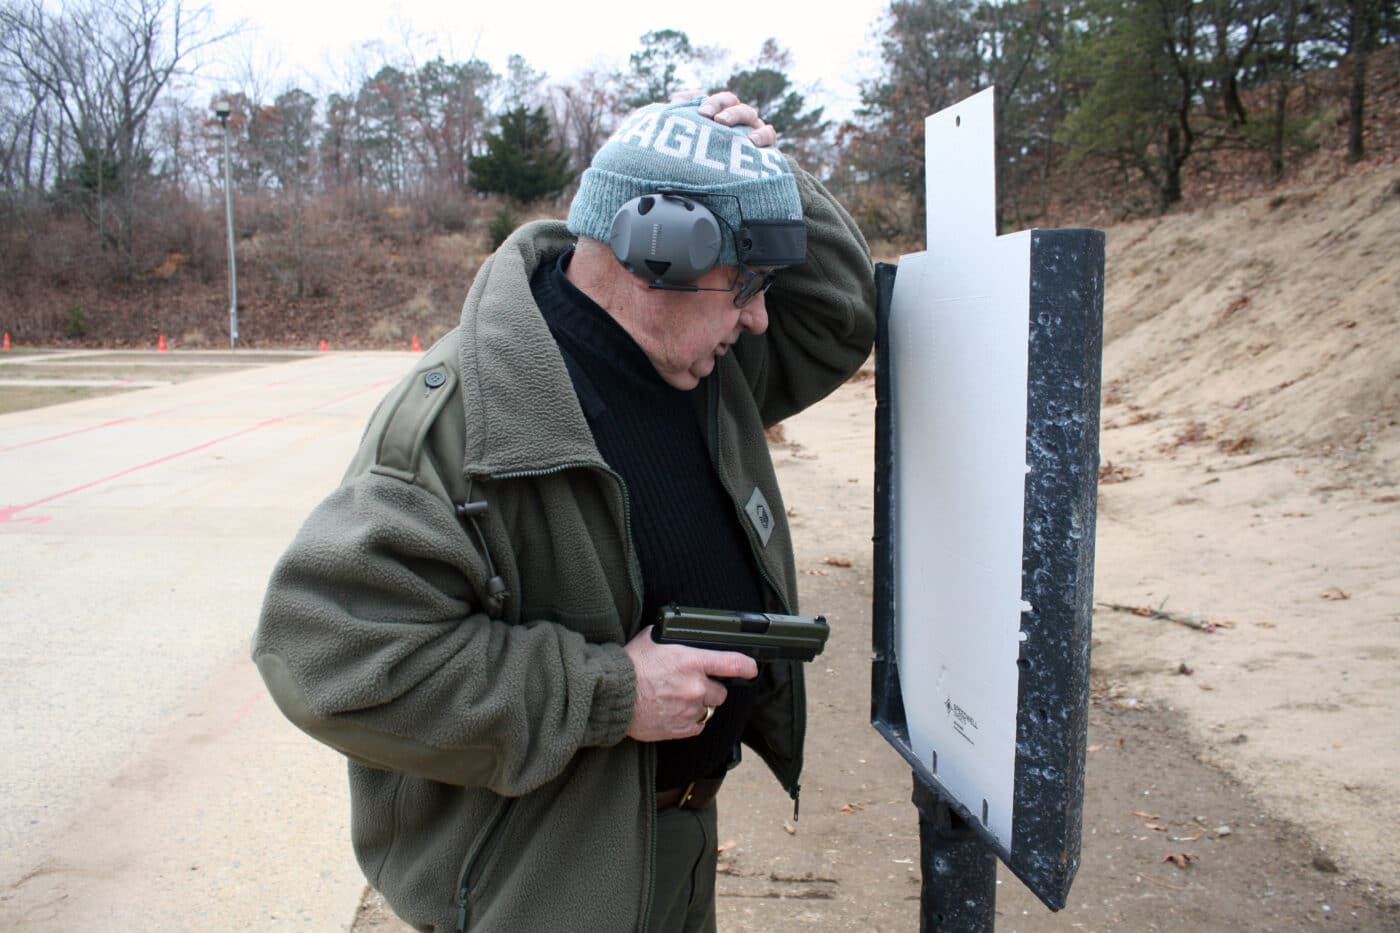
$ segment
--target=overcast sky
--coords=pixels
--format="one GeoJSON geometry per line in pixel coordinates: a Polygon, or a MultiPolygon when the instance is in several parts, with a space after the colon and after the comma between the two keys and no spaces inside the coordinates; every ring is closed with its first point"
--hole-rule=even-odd
{"type": "Polygon", "coordinates": [[[517,52],[552,81],[563,83],[581,71],[595,66],[607,71],[623,69],[645,32],[669,28],[685,32],[694,44],[726,48],[737,65],[750,65],[766,38],[773,37],[792,54],[790,76],[811,105],[825,104],[831,117],[847,116],[858,103],[858,81],[876,74],[878,58],[874,28],[889,0],[835,0],[820,14],[812,0],[724,0],[687,6],[635,0],[614,0],[590,5],[541,0],[531,3],[491,0],[454,3],[370,3],[363,0],[212,0],[213,27],[221,31],[242,23],[242,34],[219,44],[200,60],[202,81],[237,88],[251,69],[270,96],[294,84],[319,93],[356,86],[365,69],[375,70],[384,60],[402,61],[407,49],[418,63],[440,54],[450,61],[479,57],[503,74],[507,57],[517,52]]]}

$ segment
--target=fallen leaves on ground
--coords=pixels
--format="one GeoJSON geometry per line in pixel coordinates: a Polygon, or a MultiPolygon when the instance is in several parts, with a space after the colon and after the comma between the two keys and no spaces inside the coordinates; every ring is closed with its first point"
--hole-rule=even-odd
{"type": "Polygon", "coordinates": [[[1247,435],[1234,439],[1223,439],[1217,442],[1217,449],[1228,456],[1237,456],[1249,453],[1254,449],[1256,442],[1252,436],[1247,435]]]}
{"type": "Polygon", "coordinates": [[[1163,857],[1162,862],[1171,862],[1181,869],[1186,869],[1195,860],[1195,856],[1188,853],[1172,853],[1163,857]]]}
{"type": "Polygon", "coordinates": [[[1180,430],[1174,439],[1173,448],[1185,445],[1202,443],[1213,439],[1207,426],[1204,422],[1192,421],[1180,430]]]}
{"type": "Polygon", "coordinates": [[[1251,300],[1251,296],[1246,293],[1235,298],[1223,311],[1220,315],[1219,320],[1223,321],[1227,319],[1237,311],[1243,308],[1249,304],[1251,300]]]}
{"type": "Polygon", "coordinates": [[[827,556],[823,561],[824,564],[837,567],[848,568],[852,566],[853,562],[850,558],[827,556]]]}
{"type": "Polygon", "coordinates": [[[1125,482],[1141,475],[1139,471],[1127,466],[1115,465],[1112,461],[1107,461],[1099,467],[1098,476],[1098,483],[1103,484],[1109,484],[1125,482]]]}
{"type": "Polygon", "coordinates": [[[839,812],[850,814],[858,811],[862,811],[866,808],[862,804],[854,802],[849,802],[838,808],[839,812]]]}
{"type": "Polygon", "coordinates": [[[1350,599],[1350,593],[1344,591],[1337,587],[1333,587],[1321,594],[1321,598],[1332,601],[1337,601],[1350,599]]]}

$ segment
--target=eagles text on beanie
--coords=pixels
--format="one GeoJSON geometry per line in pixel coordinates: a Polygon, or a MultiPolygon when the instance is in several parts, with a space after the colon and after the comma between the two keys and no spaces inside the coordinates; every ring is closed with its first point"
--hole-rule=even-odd
{"type": "Polygon", "coordinates": [[[733,235],[744,221],[800,221],[803,215],[795,178],[778,149],[757,147],[747,138],[748,127],[728,128],[699,114],[699,100],[646,106],[630,115],[597,153],[582,179],[568,216],[568,228],[573,234],[608,242],[616,211],[630,199],[667,188],[712,195],[701,202],[729,226],[723,237],[719,260],[720,265],[733,265],[738,261],[733,235]]]}

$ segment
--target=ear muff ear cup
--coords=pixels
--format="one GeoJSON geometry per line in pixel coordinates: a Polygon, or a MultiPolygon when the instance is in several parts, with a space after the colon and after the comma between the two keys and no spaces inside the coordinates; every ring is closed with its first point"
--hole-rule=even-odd
{"type": "Polygon", "coordinates": [[[678,284],[692,282],[717,264],[722,243],[720,225],[709,209],[687,198],[673,194],[648,194],[629,200],[616,212],[611,229],[609,243],[618,261],[631,272],[655,282],[678,284]]]}

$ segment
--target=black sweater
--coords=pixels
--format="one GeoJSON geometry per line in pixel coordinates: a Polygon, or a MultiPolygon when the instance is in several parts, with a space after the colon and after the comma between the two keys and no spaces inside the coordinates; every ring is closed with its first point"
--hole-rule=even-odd
{"type": "MultiPolygon", "coordinates": [[[[644,621],[654,621],[659,608],[669,603],[712,608],[755,610],[763,607],[762,584],[738,516],[709,459],[693,393],[667,385],[629,334],[608,314],[564,277],[571,254],[564,254],[559,263],[539,270],[531,281],[532,292],[560,349],[601,456],[626,485],[632,537],[642,573],[644,621]]],[[[752,709],[751,691],[736,683],[703,732],[689,739],[658,743],[657,789],[681,788],[693,780],[718,777],[737,759],[738,742],[752,709]]]]}

